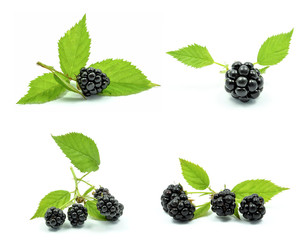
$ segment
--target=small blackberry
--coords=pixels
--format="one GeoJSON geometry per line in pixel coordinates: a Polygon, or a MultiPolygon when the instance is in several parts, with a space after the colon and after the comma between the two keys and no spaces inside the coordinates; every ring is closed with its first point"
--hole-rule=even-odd
{"type": "Polygon", "coordinates": [[[118,219],[122,214],[124,209],[123,205],[118,202],[118,200],[116,200],[114,196],[110,195],[104,195],[100,197],[99,196],[97,204],[97,208],[100,212],[100,214],[104,216],[109,220],[113,221],[118,219]]]}
{"type": "Polygon", "coordinates": [[[238,99],[243,102],[247,102],[251,99],[257,98],[263,90],[264,80],[260,73],[260,71],[256,68],[254,68],[253,64],[249,62],[243,64],[240,62],[236,62],[232,64],[232,68],[226,72],[225,77],[226,78],[225,83],[225,90],[230,93],[232,97],[238,99]]]}
{"type": "Polygon", "coordinates": [[[182,194],[178,197],[176,197],[168,203],[167,207],[168,211],[168,214],[176,220],[181,221],[188,221],[193,219],[195,210],[195,206],[189,201],[187,196],[186,194],[182,194]]]}
{"type": "Polygon", "coordinates": [[[219,216],[225,216],[234,214],[235,206],[236,208],[235,198],[235,194],[228,189],[226,189],[218,193],[214,194],[213,198],[212,198],[211,202],[212,208],[211,206],[212,211],[216,213],[219,216]]]}
{"type": "Polygon", "coordinates": [[[266,212],[264,205],[264,199],[256,194],[251,194],[253,195],[247,196],[241,201],[239,210],[242,215],[243,213],[243,217],[251,221],[256,221],[262,219],[264,215],[266,212]]]}
{"type": "Polygon", "coordinates": [[[66,216],[62,210],[58,208],[53,207],[49,207],[51,208],[48,208],[44,216],[44,217],[46,221],[46,225],[51,228],[56,229],[58,228],[65,222],[66,216]]]}
{"type": "Polygon", "coordinates": [[[95,69],[91,67],[87,68],[82,68],[77,76],[77,81],[79,86],[83,93],[86,97],[100,93],[110,84],[110,79],[99,69],[95,69]]]}
{"type": "Polygon", "coordinates": [[[98,187],[100,188],[96,189],[95,190],[93,193],[94,198],[98,199],[100,197],[104,195],[112,195],[110,194],[108,189],[103,187],[98,187]]]}
{"type": "Polygon", "coordinates": [[[68,219],[70,222],[72,226],[80,226],[84,224],[85,220],[86,220],[88,215],[87,210],[83,205],[79,204],[75,203],[77,204],[74,204],[69,208],[67,213],[68,219]]]}
{"type": "Polygon", "coordinates": [[[161,205],[162,205],[165,212],[168,212],[167,204],[176,197],[178,197],[182,194],[185,194],[181,185],[180,184],[174,185],[172,184],[168,186],[167,189],[164,190],[162,195],[161,198],[161,205]]]}

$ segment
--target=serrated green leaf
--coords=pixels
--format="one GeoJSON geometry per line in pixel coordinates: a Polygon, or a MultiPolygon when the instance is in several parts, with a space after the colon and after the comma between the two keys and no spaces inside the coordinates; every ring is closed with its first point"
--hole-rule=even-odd
{"type": "Polygon", "coordinates": [[[44,217],[45,214],[48,208],[53,207],[60,208],[70,201],[71,194],[67,191],[63,190],[59,190],[48,193],[41,201],[40,200],[39,206],[33,217],[31,219],[37,218],[40,217],[44,217]]]}
{"type": "Polygon", "coordinates": [[[68,90],[79,94],[84,98],[86,97],[77,89],[73,86],[71,84],[68,78],[57,72],[53,72],[55,80],[62,86],[68,90]]]}
{"type": "Polygon", "coordinates": [[[262,74],[266,73],[266,70],[271,66],[266,66],[266,67],[259,69],[260,73],[262,74]]]}
{"type": "Polygon", "coordinates": [[[199,207],[194,213],[194,218],[192,219],[196,219],[207,215],[208,210],[209,211],[211,204],[212,203],[208,202],[200,206],[199,207]]]}
{"type": "Polygon", "coordinates": [[[58,43],[59,53],[60,65],[63,72],[67,75],[73,78],[78,74],[81,68],[85,66],[88,60],[90,53],[89,53],[91,41],[86,26],[86,14],[76,25],[66,32],[64,36],[60,39],[58,43]]]}
{"type": "Polygon", "coordinates": [[[195,68],[199,68],[213,64],[214,62],[213,58],[211,56],[206,47],[203,47],[197,44],[193,44],[175,51],[166,52],[181,62],[187,65],[195,68]]]}
{"type": "Polygon", "coordinates": [[[62,94],[66,91],[66,89],[56,82],[55,78],[53,73],[49,73],[42,75],[31,81],[29,85],[30,89],[29,89],[27,94],[18,101],[17,104],[38,104],[48,102],[60,98],[62,94]]]}
{"type": "Polygon", "coordinates": [[[58,136],[52,136],[55,141],[64,153],[71,161],[74,166],[82,172],[88,172],[95,171],[99,169],[100,159],[98,149],[94,141],[90,138],[80,133],[69,133],[64,135],[58,136]]]}
{"type": "Polygon", "coordinates": [[[155,86],[160,86],[155,84],[148,80],[146,76],[135,66],[129,62],[121,59],[106,59],[106,60],[91,65],[92,68],[100,69],[109,77],[110,81],[110,85],[98,95],[109,96],[122,96],[134,94],[147,90],[155,86]]]}
{"type": "Polygon", "coordinates": [[[85,204],[86,209],[87,207],[88,214],[90,217],[96,220],[105,221],[107,221],[105,217],[106,216],[101,215],[99,211],[96,206],[97,201],[87,201],[85,204]]]}
{"type": "Polygon", "coordinates": [[[255,180],[247,180],[240,183],[235,186],[232,190],[236,195],[236,199],[238,200],[238,204],[245,197],[255,193],[264,198],[265,202],[268,202],[272,197],[281,192],[289,189],[287,188],[280,187],[271,182],[272,181],[261,179],[257,179],[255,180]]]}
{"type": "Polygon", "coordinates": [[[237,217],[239,219],[240,219],[239,210],[238,210],[239,208],[239,204],[236,200],[236,206],[234,210],[234,214],[236,218],[237,217]]]}
{"type": "Polygon", "coordinates": [[[257,62],[261,65],[266,66],[270,65],[274,65],[280,62],[287,56],[291,39],[293,32],[293,28],[290,32],[286,33],[284,33],[270,37],[264,42],[259,51],[257,58],[257,62]]]}
{"type": "Polygon", "coordinates": [[[198,190],[202,190],[206,189],[209,185],[209,178],[205,170],[201,167],[200,166],[183,159],[180,159],[180,160],[182,171],[183,176],[189,185],[198,190]]]}

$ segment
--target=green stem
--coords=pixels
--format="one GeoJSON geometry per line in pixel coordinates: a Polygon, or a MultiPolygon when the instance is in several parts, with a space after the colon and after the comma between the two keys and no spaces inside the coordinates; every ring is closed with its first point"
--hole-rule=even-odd
{"type": "Polygon", "coordinates": [[[227,68],[227,66],[223,64],[216,62],[213,63],[216,64],[225,68],[226,70],[227,68]]]}
{"type": "Polygon", "coordinates": [[[72,173],[75,184],[74,198],[78,197],[76,196],[81,196],[78,189],[78,179],[76,175],[75,174],[73,167],[70,167],[70,169],[72,173]]]}
{"type": "Polygon", "coordinates": [[[77,180],[83,182],[91,187],[95,188],[96,187],[86,181],[81,179],[79,179],[77,180]]]}
{"type": "Polygon", "coordinates": [[[212,192],[187,192],[187,194],[212,194],[212,192]]]}
{"type": "Polygon", "coordinates": [[[257,63],[259,62],[255,62],[255,63],[252,64],[254,65],[259,64],[257,63]]]}
{"type": "Polygon", "coordinates": [[[89,174],[91,173],[89,172],[85,174],[79,179],[77,180],[80,181],[89,174]]]}
{"type": "Polygon", "coordinates": [[[74,197],[73,199],[72,199],[68,202],[66,203],[62,206],[59,208],[63,210],[63,209],[73,204],[75,199],[74,197]]]}
{"type": "Polygon", "coordinates": [[[208,188],[214,196],[215,193],[216,195],[216,192],[215,191],[210,188],[212,187],[208,187],[208,188]]]}
{"type": "Polygon", "coordinates": [[[52,72],[55,72],[60,74],[64,76],[70,80],[77,81],[73,79],[67,75],[61,72],[54,69],[54,67],[50,66],[47,65],[40,62],[37,62],[37,66],[38,65],[52,72]]]}

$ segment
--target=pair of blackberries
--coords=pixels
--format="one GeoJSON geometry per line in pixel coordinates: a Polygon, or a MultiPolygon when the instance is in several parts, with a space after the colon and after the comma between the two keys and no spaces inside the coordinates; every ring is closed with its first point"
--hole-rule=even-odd
{"type": "MultiPolygon", "coordinates": [[[[224,216],[233,215],[236,207],[235,196],[235,194],[228,189],[226,189],[222,191],[213,195],[211,202],[211,206],[212,211],[216,213],[219,216],[224,216]]],[[[265,214],[264,199],[256,194],[252,194],[251,196],[247,196],[241,201],[239,210],[245,219],[247,219],[251,221],[254,221],[262,219],[263,215],[265,214]]]]}
{"type": "Polygon", "coordinates": [[[259,96],[263,89],[264,81],[263,77],[261,75],[260,71],[256,68],[254,68],[253,64],[249,62],[245,62],[243,65],[241,62],[236,62],[232,64],[232,68],[226,72],[225,77],[226,78],[225,83],[225,90],[230,93],[232,97],[239,100],[243,102],[247,102],[251,99],[255,99],[259,96]]]}
{"type": "MultiPolygon", "coordinates": [[[[79,226],[83,225],[88,215],[87,210],[83,205],[79,204],[73,204],[68,210],[67,216],[72,226],[79,226]]],[[[64,212],[61,209],[53,207],[50,207],[46,212],[44,217],[46,222],[46,225],[51,228],[56,229],[58,228],[65,222],[66,216],[64,212]]]]}
{"type": "Polygon", "coordinates": [[[106,188],[101,187],[97,189],[96,189],[94,193],[93,194],[94,196],[97,200],[97,208],[99,211],[101,215],[105,216],[108,221],[116,221],[122,216],[124,208],[123,204],[119,203],[115,198],[115,197],[110,194],[108,189],[106,188]]]}
{"type": "Polygon", "coordinates": [[[82,68],[77,76],[77,81],[80,88],[81,89],[84,96],[88,97],[92,95],[95,95],[102,92],[110,84],[110,80],[105,73],[104,73],[99,69],[95,69],[91,67],[87,68],[82,68]]]}
{"type": "Polygon", "coordinates": [[[168,188],[164,190],[162,195],[161,198],[161,203],[164,210],[166,212],[172,217],[176,220],[181,221],[188,221],[193,219],[195,210],[195,207],[188,198],[185,192],[180,184],[175,185],[171,184],[168,188]]]}

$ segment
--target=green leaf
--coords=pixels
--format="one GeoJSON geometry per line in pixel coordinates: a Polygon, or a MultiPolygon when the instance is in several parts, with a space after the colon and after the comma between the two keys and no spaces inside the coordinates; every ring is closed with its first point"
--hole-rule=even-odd
{"type": "Polygon", "coordinates": [[[110,80],[110,85],[99,95],[110,96],[123,96],[127,95],[134,94],[147,90],[155,86],[160,86],[151,82],[147,78],[137,67],[133,65],[129,62],[121,59],[106,59],[106,60],[91,65],[91,67],[102,70],[108,76],[110,80]]]}
{"type": "Polygon", "coordinates": [[[208,202],[204,204],[199,206],[199,207],[194,213],[194,218],[192,219],[196,219],[207,215],[208,210],[209,211],[211,203],[210,205],[210,202],[208,202]]]}
{"type": "Polygon", "coordinates": [[[195,164],[190,162],[183,159],[180,159],[180,160],[182,171],[183,176],[189,185],[198,190],[202,190],[206,189],[209,185],[209,178],[205,170],[199,166],[195,164]]]}
{"type": "Polygon", "coordinates": [[[234,214],[236,218],[237,217],[239,219],[240,219],[239,210],[238,210],[239,208],[239,204],[236,200],[236,206],[234,210],[234,214]]]}
{"type": "Polygon", "coordinates": [[[105,217],[106,216],[101,215],[96,205],[97,201],[86,201],[85,204],[86,209],[87,207],[88,214],[90,217],[96,220],[105,221],[107,221],[105,217]]]}
{"type": "Polygon", "coordinates": [[[59,53],[60,64],[62,71],[70,77],[74,78],[79,72],[81,68],[85,66],[88,60],[90,53],[89,53],[91,41],[86,26],[86,14],[76,25],[66,32],[64,36],[60,39],[58,43],[59,53]]]}
{"type": "Polygon", "coordinates": [[[67,191],[63,190],[59,190],[48,193],[41,201],[40,200],[39,206],[36,212],[32,218],[31,219],[37,218],[40,217],[44,217],[45,214],[48,208],[52,207],[61,208],[67,203],[70,201],[71,194],[67,191]]]}
{"type": "Polygon", "coordinates": [[[66,91],[66,89],[56,82],[54,75],[55,74],[49,73],[42,75],[31,81],[29,85],[30,88],[27,94],[18,101],[17,104],[38,104],[48,102],[60,98],[62,94],[66,91]]]}
{"type": "Polygon", "coordinates": [[[280,62],[287,56],[291,39],[293,32],[293,28],[290,32],[286,33],[284,33],[270,37],[264,42],[259,51],[257,58],[257,62],[261,65],[266,66],[270,65],[274,65],[280,62]]]}
{"type": "Polygon", "coordinates": [[[236,200],[237,198],[239,203],[244,197],[245,197],[255,193],[264,198],[265,202],[268,202],[272,197],[281,192],[289,189],[287,188],[280,187],[271,182],[272,181],[261,179],[257,179],[255,180],[247,180],[236,185],[232,190],[236,195],[236,200]]]}
{"type": "Polygon", "coordinates": [[[54,77],[57,82],[62,86],[68,90],[79,94],[84,98],[86,97],[80,92],[80,91],[70,84],[70,82],[68,78],[61,74],[57,72],[54,72],[53,70],[54,77]]]}
{"type": "Polygon", "coordinates": [[[261,74],[265,74],[267,69],[271,66],[266,66],[266,67],[259,69],[259,70],[261,74]]]}
{"type": "Polygon", "coordinates": [[[58,136],[52,136],[55,141],[67,157],[71,160],[72,164],[82,172],[88,172],[95,171],[99,169],[100,159],[98,149],[94,141],[88,137],[80,133],[69,133],[64,135],[58,136]]]}
{"type": "Polygon", "coordinates": [[[195,44],[193,44],[175,51],[166,52],[181,62],[187,65],[195,68],[199,68],[210,65],[214,63],[214,61],[207,49],[208,48],[195,44]]]}

